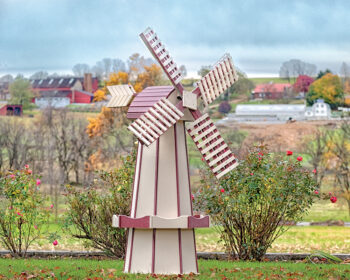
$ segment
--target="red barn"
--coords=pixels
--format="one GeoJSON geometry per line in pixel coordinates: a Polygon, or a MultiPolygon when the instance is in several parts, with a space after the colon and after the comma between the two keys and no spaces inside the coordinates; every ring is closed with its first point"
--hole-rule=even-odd
{"type": "Polygon", "coordinates": [[[69,103],[87,104],[92,102],[93,98],[93,94],[98,88],[98,78],[92,78],[91,74],[85,74],[83,78],[72,77],[64,78],[51,78],[31,80],[31,86],[35,96],[33,100],[39,106],[46,106],[50,104],[59,107],[63,107],[67,105],[67,99],[69,99],[69,103]]]}
{"type": "Polygon", "coordinates": [[[286,96],[287,92],[291,87],[292,86],[288,83],[270,83],[266,84],[261,84],[257,85],[252,93],[252,97],[255,99],[282,99],[286,96]]]}
{"type": "Polygon", "coordinates": [[[22,116],[23,111],[22,109],[22,105],[11,105],[4,103],[0,103],[0,116],[22,116]]]}

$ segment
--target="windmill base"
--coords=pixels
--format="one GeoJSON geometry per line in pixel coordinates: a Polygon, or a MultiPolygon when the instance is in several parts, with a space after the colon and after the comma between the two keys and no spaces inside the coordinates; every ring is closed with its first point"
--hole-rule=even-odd
{"type": "Polygon", "coordinates": [[[194,229],[140,229],[130,228],[128,235],[128,243],[124,268],[124,272],[129,273],[139,273],[172,274],[181,274],[198,273],[198,269],[194,229]]]}

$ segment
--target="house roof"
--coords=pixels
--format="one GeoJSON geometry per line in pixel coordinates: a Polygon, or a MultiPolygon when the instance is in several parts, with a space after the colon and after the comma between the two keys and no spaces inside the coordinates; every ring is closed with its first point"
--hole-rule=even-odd
{"type": "Polygon", "coordinates": [[[151,107],[163,97],[168,98],[171,93],[175,90],[174,87],[170,86],[151,86],[153,87],[148,87],[141,92],[136,95],[129,107],[127,114],[127,118],[134,119],[138,118],[140,116],[146,112],[147,112],[150,107],[151,107]]]}
{"type": "Polygon", "coordinates": [[[35,97],[38,98],[47,98],[60,97],[60,98],[64,97],[68,97],[68,95],[72,92],[68,91],[51,90],[49,91],[41,91],[35,94],[35,97]]]}
{"type": "Polygon", "coordinates": [[[273,92],[282,92],[287,88],[291,87],[292,86],[288,83],[269,83],[267,84],[258,84],[255,88],[253,92],[256,93],[273,92]]]}
{"type": "MultiPolygon", "coordinates": [[[[78,77],[59,77],[55,78],[37,79],[31,80],[31,85],[33,89],[40,88],[56,88],[54,89],[61,88],[69,88],[73,87],[76,82],[76,81],[80,81],[83,85],[84,78],[78,77]]],[[[92,82],[94,79],[98,79],[96,78],[92,78],[92,82]]]]}

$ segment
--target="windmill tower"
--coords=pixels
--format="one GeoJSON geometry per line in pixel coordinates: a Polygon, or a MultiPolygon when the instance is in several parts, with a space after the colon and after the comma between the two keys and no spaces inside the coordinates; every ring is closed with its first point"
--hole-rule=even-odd
{"type": "Polygon", "coordinates": [[[194,228],[209,227],[209,216],[193,215],[191,195],[186,136],[187,131],[205,160],[216,177],[220,178],[237,166],[237,160],[224,141],[216,127],[207,114],[202,115],[198,108],[197,100],[201,99],[206,106],[210,104],[238,79],[230,56],[226,55],[215,64],[210,72],[198,82],[198,86],[191,92],[185,92],[181,82],[182,76],[175,63],[154,31],[148,27],[140,36],[154,57],[159,63],[174,86],[159,86],[149,87],[136,95],[131,85],[112,86],[108,88],[112,97],[107,107],[118,107],[129,106],[127,117],[134,120],[128,128],[138,139],[138,145],[131,211],[130,216],[113,215],[113,227],[129,228],[128,239],[124,271],[134,273],[178,274],[189,273],[198,273],[194,228]]]}

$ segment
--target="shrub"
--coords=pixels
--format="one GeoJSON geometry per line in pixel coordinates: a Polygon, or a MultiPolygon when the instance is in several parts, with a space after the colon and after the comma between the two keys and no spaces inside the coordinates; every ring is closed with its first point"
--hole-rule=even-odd
{"type": "Polygon", "coordinates": [[[231,109],[231,105],[226,101],[224,101],[220,103],[218,110],[220,113],[225,114],[229,113],[231,109]]]}
{"type": "Polygon", "coordinates": [[[16,257],[25,257],[28,249],[31,244],[41,236],[41,234],[47,230],[50,216],[50,211],[48,207],[45,207],[45,197],[39,191],[40,179],[35,178],[30,169],[26,169],[5,173],[0,176],[0,243],[16,257]]]}
{"type": "Polygon", "coordinates": [[[232,256],[236,255],[242,260],[261,260],[267,250],[274,240],[288,228],[282,226],[283,222],[300,220],[310,207],[315,196],[315,184],[309,171],[302,169],[302,157],[286,156],[274,156],[269,154],[265,146],[260,146],[254,149],[244,160],[240,162],[239,166],[221,179],[218,186],[209,170],[202,172],[201,185],[195,197],[195,206],[200,210],[210,214],[213,222],[220,232],[221,238],[228,253],[232,256]]]}
{"type": "Polygon", "coordinates": [[[83,239],[86,247],[92,247],[104,251],[108,254],[120,258],[124,256],[126,243],[126,229],[112,228],[112,217],[114,214],[129,215],[132,192],[132,188],[135,158],[135,152],[130,156],[123,157],[121,167],[113,171],[109,172],[103,171],[99,172],[99,179],[95,181],[93,185],[87,189],[80,191],[71,186],[67,186],[67,195],[66,193],[68,208],[66,218],[65,228],[68,233],[75,238],[83,239]]]}

